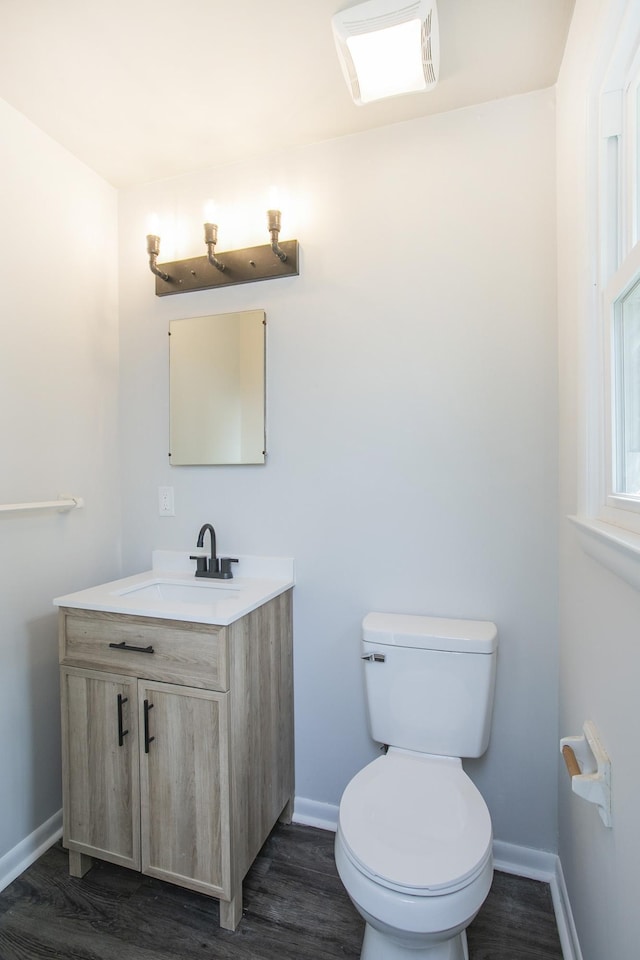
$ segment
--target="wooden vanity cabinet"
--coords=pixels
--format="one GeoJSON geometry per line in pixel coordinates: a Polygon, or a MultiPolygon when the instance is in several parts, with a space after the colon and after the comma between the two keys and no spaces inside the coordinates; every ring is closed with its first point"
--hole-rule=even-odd
{"type": "Polygon", "coordinates": [[[222,627],[65,608],[60,609],[60,648],[63,758],[63,841],[69,850],[70,873],[82,877],[95,856],[220,899],[220,925],[234,930],[242,914],[242,880],[277,819],[290,820],[293,802],[293,710],[291,590],[228,626],[222,627]]]}

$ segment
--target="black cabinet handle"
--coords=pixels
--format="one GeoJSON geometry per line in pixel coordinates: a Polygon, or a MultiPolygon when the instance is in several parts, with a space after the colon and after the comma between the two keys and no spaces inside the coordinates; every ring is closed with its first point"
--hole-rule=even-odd
{"type": "Polygon", "coordinates": [[[118,743],[119,747],[123,747],[124,738],[129,732],[129,730],[123,730],[123,714],[122,710],[123,704],[128,703],[128,698],[123,696],[122,694],[117,694],[117,701],[118,723],[118,743]]]}
{"type": "Polygon", "coordinates": [[[153,707],[153,703],[150,703],[146,698],[144,701],[144,750],[147,755],[149,752],[149,745],[156,737],[149,736],[149,712],[153,707]]]}
{"type": "Polygon", "coordinates": [[[126,651],[137,652],[152,654],[154,653],[154,649],[152,645],[144,647],[129,645],[124,641],[117,643],[109,643],[109,647],[126,651]]]}

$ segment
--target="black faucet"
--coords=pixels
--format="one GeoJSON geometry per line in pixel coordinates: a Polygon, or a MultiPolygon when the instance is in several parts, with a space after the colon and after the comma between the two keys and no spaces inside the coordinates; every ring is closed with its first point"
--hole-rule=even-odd
{"type": "Polygon", "coordinates": [[[194,555],[189,557],[196,560],[196,569],[195,576],[218,579],[231,579],[233,575],[230,567],[231,563],[238,562],[237,558],[232,558],[228,557],[218,558],[216,551],[216,536],[214,528],[211,524],[207,523],[202,526],[199,532],[197,543],[198,548],[204,547],[204,538],[207,531],[209,531],[211,540],[211,549],[210,558],[194,555]]]}

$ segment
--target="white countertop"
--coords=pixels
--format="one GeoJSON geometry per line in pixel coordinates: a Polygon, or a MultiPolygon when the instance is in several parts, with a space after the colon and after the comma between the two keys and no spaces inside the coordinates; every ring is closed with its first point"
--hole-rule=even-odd
{"type": "Polygon", "coordinates": [[[195,577],[195,562],[189,559],[189,553],[174,551],[153,551],[152,570],[55,598],[53,602],[56,606],[219,625],[228,625],[294,586],[294,561],[290,558],[238,556],[238,563],[233,565],[234,578],[223,580],[195,577]],[[178,596],[171,599],[161,596],[164,591],[178,596]]]}

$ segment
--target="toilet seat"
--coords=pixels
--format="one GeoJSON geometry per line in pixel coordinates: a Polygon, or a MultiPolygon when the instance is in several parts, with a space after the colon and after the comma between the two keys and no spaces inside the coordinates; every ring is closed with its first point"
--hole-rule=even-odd
{"type": "Polygon", "coordinates": [[[391,748],[388,753],[369,764],[354,777],[345,790],[339,807],[339,833],[346,854],[358,869],[377,883],[399,892],[415,896],[443,895],[464,887],[483,871],[492,851],[492,830],[489,812],[481,795],[464,771],[460,759],[420,754],[391,748]]]}

